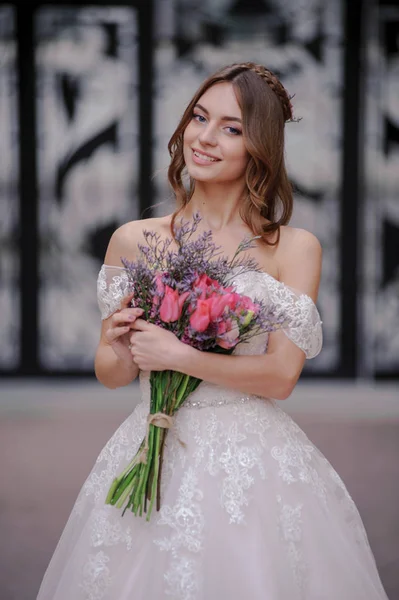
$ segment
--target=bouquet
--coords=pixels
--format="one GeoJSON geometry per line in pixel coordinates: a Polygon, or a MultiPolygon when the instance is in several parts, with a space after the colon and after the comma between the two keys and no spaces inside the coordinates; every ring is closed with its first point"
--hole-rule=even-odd
{"type": "MultiPolygon", "coordinates": [[[[177,250],[171,249],[172,239],[162,239],[157,232],[144,231],[146,244],[140,244],[141,258],[133,262],[122,259],[133,293],[132,305],[143,309],[143,318],[149,322],[172,331],[181,341],[203,351],[230,354],[237,345],[260,333],[273,331],[283,326],[284,317],[273,313],[262,301],[254,301],[247,296],[236,292],[231,282],[235,275],[248,271],[259,270],[254,259],[239,257],[243,252],[253,246],[254,237],[240,243],[232,260],[223,256],[212,240],[212,232],[205,232],[192,239],[201,218],[196,214],[191,222],[182,223],[175,231],[177,250]]],[[[201,379],[178,372],[166,370],[150,372],[151,396],[146,435],[138,451],[133,459],[111,485],[105,503],[121,508],[125,505],[124,512],[129,509],[137,516],[146,513],[149,521],[154,503],[160,510],[160,487],[164,445],[167,431],[173,425],[173,416],[187,398],[201,383],[201,379]]]]}

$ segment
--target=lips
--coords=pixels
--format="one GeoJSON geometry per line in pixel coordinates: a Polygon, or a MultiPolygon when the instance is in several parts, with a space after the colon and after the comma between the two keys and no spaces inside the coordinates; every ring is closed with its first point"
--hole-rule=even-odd
{"type": "Polygon", "coordinates": [[[196,149],[192,149],[193,157],[194,162],[198,164],[205,165],[209,165],[220,161],[221,159],[210,154],[200,151],[196,149]]]}

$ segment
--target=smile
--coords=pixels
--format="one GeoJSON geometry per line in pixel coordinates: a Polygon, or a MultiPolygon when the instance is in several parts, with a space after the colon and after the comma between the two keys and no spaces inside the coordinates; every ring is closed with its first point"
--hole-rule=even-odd
{"type": "Polygon", "coordinates": [[[192,150],[193,154],[193,161],[197,164],[205,165],[220,161],[220,159],[209,155],[194,149],[192,150]]]}

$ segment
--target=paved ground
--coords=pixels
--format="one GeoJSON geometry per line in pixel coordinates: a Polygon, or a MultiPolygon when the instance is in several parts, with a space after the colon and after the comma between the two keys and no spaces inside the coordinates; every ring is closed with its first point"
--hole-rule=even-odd
{"type": "MultiPolygon", "coordinates": [[[[0,528],[1,534],[0,561],[0,600],[34,600],[43,574],[81,485],[103,445],[137,402],[138,390],[135,384],[125,389],[114,391],[105,390],[96,381],[5,381],[0,387],[0,528]]],[[[399,600],[399,387],[386,385],[375,387],[365,384],[349,385],[341,382],[325,383],[300,384],[291,398],[284,402],[284,407],[294,418],[342,476],[359,509],[366,527],[382,580],[390,600],[399,600]]]]}

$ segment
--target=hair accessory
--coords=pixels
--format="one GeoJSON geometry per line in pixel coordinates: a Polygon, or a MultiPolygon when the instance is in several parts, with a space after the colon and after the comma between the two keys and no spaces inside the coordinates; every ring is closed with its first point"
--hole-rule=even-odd
{"type": "Polygon", "coordinates": [[[277,96],[282,107],[284,116],[285,122],[298,122],[303,118],[295,118],[293,115],[293,106],[291,101],[294,95],[289,95],[287,91],[276,74],[262,65],[249,62],[250,63],[243,63],[236,66],[253,72],[262,78],[277,96]]]}
{"type": "MultiPolygon", "coordinates": [[[[292,122],[296,122],[296,123],[302,120],[302,117],[293,117],[293,116],[285,122],[289,123],[292,122]]],[[[291,102],[291,101],[295,96],[295,94],[288,96],[290,102],[291,114],[293,113],[293,105],[291,102]]]]}

